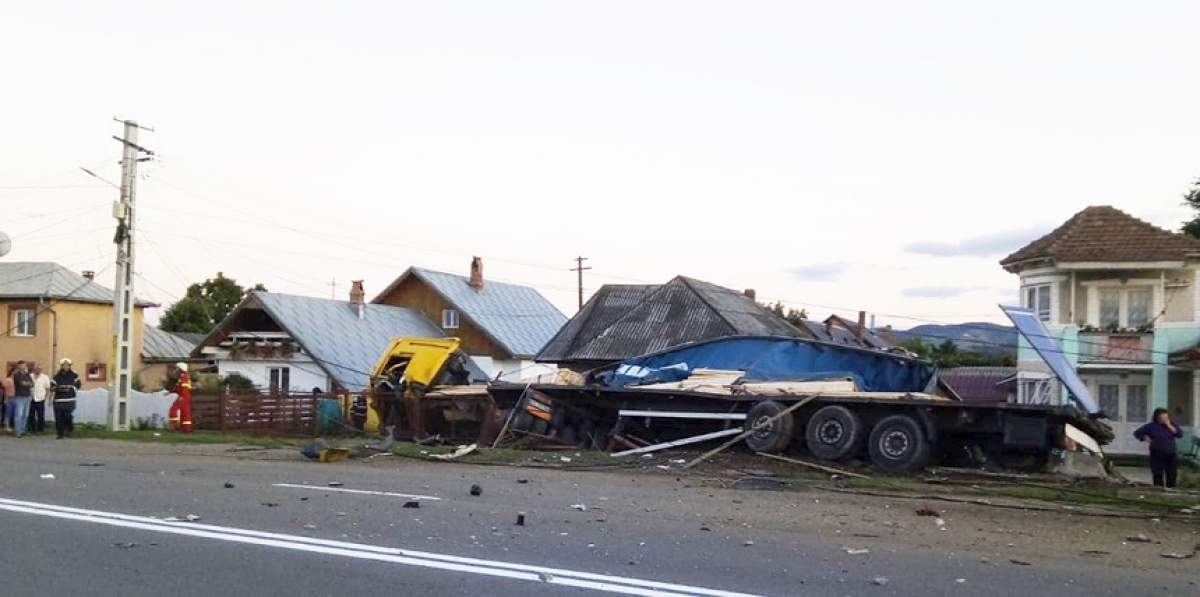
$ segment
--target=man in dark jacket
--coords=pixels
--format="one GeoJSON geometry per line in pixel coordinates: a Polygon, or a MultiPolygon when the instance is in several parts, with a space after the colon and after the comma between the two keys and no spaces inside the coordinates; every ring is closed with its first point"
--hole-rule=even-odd
{"type": "Polygon", "coordinates": [[[1157,408],[1153,413],[1152,420],[1139,428],[1133,434],[1136,439],[1149,444],[1150,463],[1154,485],[1170,488],[1176,487],[1177,469],[1177,456],[1176,439],[1182,437],[1183,433],[1181,428],[1173,424],[1167,409],[1157,408]]]}
{"type": "Polygon", "coordinates": [[[61,439],[73,433],[73,414],[75,409],[77,392],[81,385],[79,377],[71,368],[73,362],[68,358],[63,358],[60,362],[60,370],[56,373],[51,382],[51,386],[53,393],[53,407],[55,418],[56,438],[61,439]]]}

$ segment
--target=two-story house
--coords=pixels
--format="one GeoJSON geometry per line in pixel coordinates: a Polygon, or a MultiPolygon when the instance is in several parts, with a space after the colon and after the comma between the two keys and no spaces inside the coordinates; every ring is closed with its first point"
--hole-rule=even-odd
{"type": "MultiPolygon", "coordinates": [[[[1130,435],[1136,427],[1146,422],[1155,408],[1167,408],[1188,432],[1200,424],[1196,398],[1200,391],[1200,376],[1188,358],[1200,341],[1200,240],[1158,228],[1109,206],[1091,206],[1078,213],[1061,226],[1003,259],[999,264],[1020,277],[1021,305],[1035,310],[1113,424],[1117,438],[1108,450],[1114,453],[1144,454],[1145,450],[1130,435]]],[[[1018,351],[1018,401],[1028,403],[1058,403],[1066,397],[1028,344],[1022,342],[1018,351]]]]}
{"type": "Polygon", "coordinates": [[[370,303],[415,309],[440,325],[441,335],[460,338],[463,349],[481,369],[492,378],[498,377],[507,381],[516,381],[554,370],[552,366],[534,364],[534,357],[568,320],[557,308],[532,287],[484,279],[482,259],[475,257],[471,263],[468,277],[411,266],[373,299],[370,303]]]}
{"type": "MultiPolygon", "coordinates": [[[[113,354],[113,291],[96,282],[91,272],[76,273],[54,262],[0,262],[0,312],[5,315],[5,329],[0,335],[0,364],[4,365],[3,375],[8,375],[17,361],[22,360],[42,366],[48,374],[53,374],[61,357],[71,358],[85,389],[105,387],[109,381],[110,365],[113,354]]],[[[144,301],[137,301],[134,314],[133,355],[133,369],[136,373],[142,369],[142,333],[145,308],[157,306],[144,301]]]]}

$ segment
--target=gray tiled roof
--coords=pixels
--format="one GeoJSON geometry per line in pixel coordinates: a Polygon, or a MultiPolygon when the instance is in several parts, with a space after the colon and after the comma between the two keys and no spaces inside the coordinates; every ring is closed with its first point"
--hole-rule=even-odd
{"type": "MultiPolygon", "coordinates": [[[[88,279],[54,262],[0,262],[0,299],[29,298],[40,298],[112,304],[113,290],[88,279]]],[[[139,301],[141,306],[150,306],[151,302],[139,301]]]]}
{"type": "Polygon", "coordinates": [[[147,360],[163,360],[180,361],[192,359],[191,354],[201,339],[203,339],[203,335],[189,334],[191,340],[183,335],[165,331],[153,326],[145,325],[143,329],[143,338],[142,357],[147,360]]]}
{"type": "Polygon", "coordinates": [[[808,337],[806,333],[788,324],[785,320],[759,305],[752,299],[737,291],[679,275],[667,283],[644,294],[639,302],[629,307],[612,323],[591,337],[578,336],[574,341],[575,347],[565,355],[544,359],[550,362],[581,361],[612,361],[655,352],[690,342],[730,336],[751,335],[763,336],[808,337]]]}
{"type": "Polygon", "coordinates": [[[536,360],[546,362],[555,362],[567,359],[570,354],[582,344],[596,337],[617,320],[639,304],[650,293],[658,289],[659,285],[639,285],[607,284],[600,287],[584,305],[581,310],[564,325],[536,356],[536,360]]]}
{"type": "Polygon", "coordinates": [[[403,336],[437,338],[444,337],[442,330],[420,312],[412,309],[375,304],[365,304],[363,320],[358,318],[357,310],[350,302],[335,300],[255,291],[245,305],[257,303],[313,357],[323,369],[348,391],[361,391],[369,385],[368,375],[392,339],[403,336]]]}
{"type": "Polygon", "coordinates": [[[532,357],[554,336],[568,319],[536,290],[531,287],[486,280],[482,288],[476,289],[470,286],[468,277],[413,267],[408,271],[426,283],[509,353],[517,357],[532,357]]]}

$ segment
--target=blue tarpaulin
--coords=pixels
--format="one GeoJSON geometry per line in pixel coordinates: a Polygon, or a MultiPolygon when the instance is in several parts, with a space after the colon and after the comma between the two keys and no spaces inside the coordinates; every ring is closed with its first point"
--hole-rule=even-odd
{"type": "Polygon", "coordinates": [[[936,378],[936,367],[930,362],[876,351],[802,339],[752,336],[738,336],[693,343],[623,361],[614,368],[599,375],[600,382],[609,387],[624,387],[649,383],[676,381],[686,378],[693,370],[703,368],[745,371],[744,381],[792,381],[852,377],[861,391],[900,392],[928,392],[936,378]]]}

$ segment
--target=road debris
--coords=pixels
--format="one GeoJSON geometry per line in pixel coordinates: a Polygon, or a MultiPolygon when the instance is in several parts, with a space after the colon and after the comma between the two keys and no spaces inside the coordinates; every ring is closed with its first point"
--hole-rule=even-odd
{"type": "Polygon", "coordinates": [[[328,488],[329,487],[341,487],[344,485],[342,482],[336,481],[332,481],[327,483],[328,488]]]}
{"type": "Polygon", "coordinates": [[[521,484],[526,484],[530,481],[527,479],[518,479],[517,478],[516,483],[521,484]]]}
{"type": "Polygon", "coordinates": [[[116,542],[112,543],[113,546],[118,548],[125,549],[135,548],[140,546],[141,544],[137,542],[116,542]]]}
{"type": "Polygon", "coordinates": [[[40,477],[42,479],[51,480],[56,478],[54,474],[41,474],[40,477]]]}
{"type": "Polygon", "coordinates": [[[1161,553],[1160,556],[1164,558],[1171,559],[1190,559],[1196,557],[1196,552],[1194,551],[1189,553],[1167,552],[1161,553]]]}
{"type": "Polygon", "coordinates": [[[277,502],[260,502],[260,505],[267,507],[278,507],[280,504],[277,502]]]}
{"type": "Polygon", "coordinates": [[[932,509],[928,507],[923,507],[916,510],[915,512],[917,516],[940,517],[940,513],[936,510],[932,509]]]}
{"type": "Polygon", "coordinates": [[[1111,552],[1104,550],[1083,550],[1081,553],[1088,556],[1094,556],[1109,555],[1111,552]]]}
{"type": "Polygon", "coordinates": [[[477,444],[461,445],[454,452],[443,454],[435,454],[430,456],[430,458],[444,461],[453,460],[472,453],[476,452],[478,448],[477,444]]]}
{"type": "Polygon", "coordinates": [[[409,509],[413,509],[420,508],[420,502],[416,500],[411,500],[405,502],[402,507],[409,509]]]}
{"type": "Polygon", "coordinates": [[[480,496],[482,492],[482,487],[477,484],[473,484],[470,488],[469,493],[473,496],[480,496]]]}
{"type": "Polygon", "coordinates": [[[229,489],[231,489],[235,487],[234,483],[229,482],[225,482],[224,484],[224,488],[229,489]]]}
{"type": "Polygon", "coordinates": [[[866,548],[850,548],[848,547],[843,550],[849,555],[866,555],[870,553],[870,550],[866,548]]]}
{"type": "Polygon", "coordinates": [[[1010,559],[1009,562],[1015,565],[1024,566],[1030,566],[1033,564],[1027,561],[1016,559],[1010,559]]]}
{"type": "Polygon", "coordinates": [[[525,513],[521,512],[523,513],[518,513],[515,524],[517,526],[525,526],[525,513]]]}
{"type": "Polygon", "coordinates": [[[752,546],[754,545],[754,541],[752,540],[747,540],[743,542],[743,546],[752,546]]]}
{"type": "Polygon", "coordinates": [[[872,579],[872,584],[878,586],[884,586],[888,584],[889,580],[887,577],[880,576],[872,579]]]}
{"type": "Polygon", "coordinates": [[[587,510],[587,506],[584,504],[575,504],[570,506],[571,508],[581,512],[587,510]]]}
{"type": "Polygon", "coordinates": [[[1143,543],[1150,543],[1154,541],[1146,535],[1142,533],[1137,533],[1139,534],[1126,537],[1126,540],[1130,542],[1143,543]]]}
{"type": "Polygon", "coordinates": [[[102,462],[84,462],[79,464],[79,466],[84,467],[102,467],[106,464],[102,462]]]}

